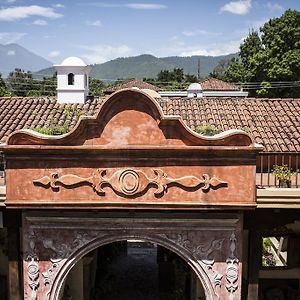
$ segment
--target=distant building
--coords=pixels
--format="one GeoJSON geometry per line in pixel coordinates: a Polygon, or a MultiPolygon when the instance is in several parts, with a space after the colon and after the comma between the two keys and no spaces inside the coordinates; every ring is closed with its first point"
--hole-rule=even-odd
{"type": "Polygon", "coordinates": [[[230,83],[214,78],[209,78],[199,83],[194,83],[190,84],[186,91],[160,91],[159,94],[165,97],[189,97],[189,98],[193,97],[197,98],[206,97],[248,97],[248,92],[243,91],[239,86],[234,84],[230,83]]]}
{"type": "Polygon", "coordinates": [[[57,71],[57,97],[58,103],[84,103],[88,95],[89,89],[88,80],[88,76],[91,70],[91,68],[81,59],[77,57],[68,57],[59,65],[53,65],[57,71]]]}

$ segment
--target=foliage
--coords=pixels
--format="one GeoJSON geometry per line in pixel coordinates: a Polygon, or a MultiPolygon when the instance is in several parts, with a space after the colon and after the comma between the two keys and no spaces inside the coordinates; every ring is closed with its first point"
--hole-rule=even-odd
{"type": "Polygon", "coordinates": [[[203,135],[208,136],[212,136],[221,132],[222,131],[218,129],[218,128],[213,125],[209,124],[205,125],[202,125],[198,126],[195,128],[195,132],[196,132],[203,135]]]}
{"type": "MultiPolygon", "coordinates": [[[[16,96],[28,96],[32,97],[47,96],[56,96],[57,76],[56,72],[52,77],[45,77],[41,80],[34,79],[33,74],[20,69],[16,69],[10,73],[7,80],[8,92],[9,93],[16,96]]],[[[100,80],[89,77],[89,85],[90,95],[95,96],[102,96],[105,88],[105,84],[100,80]]],[[[0,94],[2,90],[1,87],[1,78],[0,81],[0,94]]]]}
{"type": "Polygon", "coordinates": [[[272,172],[275,177],[279,182],[279,186],[284,187],[291,187],[291,182],[292,176],[296,175],[298,171],[294,171],[286,165],[279,166],[277,165],[273,168],[272,172]]]}
{"type": "Polygon", "coordinates": [[[11,96],[11,94],[7,88],[7,87],[2,77],[1,72],[0,75],[0,97],[7,96],[11,96]]]}
{"type": "Polygon", "coordinates": [[[225,70],[223,79],[226,81],[231,82],[240,82],[238,83],[248,82],[249,80],[249,76],[248,72],[241,63],[239,58],[233,58],[228,64],[228,68],[225,70]]]}
{"type": "Polygon", "coordinates": [[[26,96],[31,97],[38,97],[42,96],[41,91],[37,90],[29,90],[26,94],[26,96]]]}
{"type": "Polygon", "coordinates": [[[38,80],[33,78],[33,75],[30,71],[26,72],[23,70],[17,68],[12,72],[10,72],[7,81],[7,86],[12,95],[19,96],[31,96],[35,97],[39,96],[46,95],[52,96],[56,94],[56,74],[49,78],[44,77],[43,80],[38,80]]]}
{"type": "Polygon", "coordinates": [[[31,128],[33,130],[42,134],[51,135],[61,135],[69,132],[70,131],[70,127],[69,120],[75,118],[73,117],[78,118],[81,114],[81,110],[77,107],[70,105],[66,105],[63,109],[54,110],[54,114],[57,112],[63,112],[61,113],[65,115],[65,122],[61,125],[60,125],[52,118],[51,117],[43,127],[31,128]]]}
{"type": "Polygon", "coordinates": [[[103,96],[104,94],[103,92],[106,87],[106,86],[103,81],[90,77],[89,78],[89,94],[92,96],[103,96]]]}
{"type": "MultiPolygon", "coordinates": [[[[211,77],[216,78],[222,80],[223,80],[225,76],[225,72],[228,67],[231,60],[227,59],[221,59],[210,74],[208,75],[211,77]]],[[[233,57],[232,59],[234,59],[233,57]]]]}
{"type": "Polygon", "coordinates": [[[175,68],[172,70],[163,70],[158,73],[156,78],[155,79],[151,78],[144,78],[143,81],[147,82],[154,85],[158,87],[162,90],[186,90],[189,84],[194,82],[198,82],[199,81],[197,77],[197,76],[189,74],[184,74],[184,70],[181,68],[175,68]]]}
{"type": "Polygon", "coordinates": [[[69,127],[65,126],[58,126],[52,125],[54,126],[46,127],[41,127],[33,128],[31,129],[42,134],[49,135],[61,135],[67,133],[69,131],[69,127]]]}
{"type": "Polygon", "coordinates": [[[275,266],[276,266],[276,262],[274,257],[272,253],[271,252],[271,242],[270,238],[266,237],[264,239],[263,237],[262,258],[262,266],[266,267],[275,266]]]}
{"type": "Polygon", "coordinates": [[[281,85],[275,89],[271,87],[270,83],[275,82],[296,82],[300,80],[300,12],[288,9],[281,17],[272,19],[265,23],[260,29],[260,33],[256,31],[251,31],[240,47],[239,59],[234,59],[230,61],[228,69],[225,72],[225,80],[233,82],[253,82],[251,83],[263,82],[262,91],[253,91],[252,94],[273,97],[298,97],[300,92],[300,87],[295,87],[291,88],[281,85]]]}

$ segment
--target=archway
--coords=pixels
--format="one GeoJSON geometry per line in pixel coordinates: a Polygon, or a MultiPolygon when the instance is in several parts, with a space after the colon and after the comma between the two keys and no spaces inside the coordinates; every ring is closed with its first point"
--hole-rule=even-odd
{"type": "Polygon", "coordinates": [[[197,214],[188,218],[177,213],[176,218],[171,218],[169,213],[140,213],[133,218],[129,215],[116,212],[110,216],[104,213],[88,213],[84,214],[80,212],[62,213],[58,216],[54,213],[29,212],[23,215],[23,235],[24,299],[33,299],[58,300],[67,275],[80,259],[90,252],[104,245],[120,241],[135,239],[157,244],[175,253],[185,261],[198,277],[204,290],[206,300],[224,299],[229,296],[235,300],[239,298],[241,275],[241,220],[239,215],[233,214],[227,214],[225,219],[223,214],[197,214]]]}
{"type": "Polygon", "coordinates": [[[81,258],[72,268],[68,273],[62,286],[60,300],[68,299],[77,300],[96,300],[100,299],[105,300],[132,300],[143,299],[148,300],[163,299],[167,300],[180,299],[198,299],[205,300],[205,294],[201,283],[196,274],[184,260],[172,251],[155,243],[148,242],[134,239],[106,244],[90,252],[81,258]]]}
{"type": "Polygon", "coordinates": [[[163,236],[145,235],[133,234],[135,235],[120,235],[112,237],[104,237],[98,238],[84,247],[73,253],[65,264],[57,274],[52,286],[50,293],[50,300],[59,300],[63,292],[64,285],[67,279],[68,275],[80,260],[93,251],[103,246],[119,242],[131,240],[137,240],[154,244],[156,244],[173,253],[186,263],[186,264],[198,279],[203,289],[203,293],[205,294],[205,299],[213,299],[218,298],[211,283],[211,281],[206,270],[205,271],[198,260],[192,257],[183,246],[163,236]]]}

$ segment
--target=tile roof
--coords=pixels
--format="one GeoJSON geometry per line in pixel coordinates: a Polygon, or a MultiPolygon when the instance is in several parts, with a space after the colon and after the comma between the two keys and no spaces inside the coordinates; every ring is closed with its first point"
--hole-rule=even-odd
{"type": "Polygon", "coordinates": [[[202,89],[208,91],[239,91],[240,89],[240,87],[239,86],[232,83],[230,83],[214,78],[209,78],[205,80],[201,82],[200,82],[202,89]]]}
{"type": "Polygon", "coordinates": [[[157,86],[150,84],[141,80],[135,79],[129,79],[131,80],[127,80],[120,83],[111,87],[104,91],[105,94],[110,94],[119,90],[126,88],[131,88],[136,87],[140,89],[149,89],[153,90],[157,92],[160,90],[157,86]]]}
{"type": "MultiPolygon", "coordinates": [[[[223,131],[236,128],[245,130],[251,134],[256,142],[265,146],[265,152],[300,152],[300,99],[262,99],[238,97],[206,97],[197,99],[195,98],[176,98],[178,97],[164,98],[157,99],[165,114],[181,115],[186,124],[193,129],[199,125],[212,124],[223,131]]],[[[2,97],[0,100],[0,142],[5,142],[9,134],[16,130],[23,128],[48,127],[51,123],[60,126],[67,126],[71,128],[75,125],[80,115],[95,115],[99,109],[105,98],[96,98],[92,100],[87,100],[85,104],[57,104],[55,97],[43,97],[39,98],[25,97],[16,97],[8,98],[2,97]]]]}

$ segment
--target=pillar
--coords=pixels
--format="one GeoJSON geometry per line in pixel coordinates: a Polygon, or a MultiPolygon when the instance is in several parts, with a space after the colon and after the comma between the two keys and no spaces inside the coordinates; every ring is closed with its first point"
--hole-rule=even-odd
{"type": "Polygon", "coordinates": [[[262,251],[261,252],[262,245],[261,236],[258,231],[252,230],[250,231],[249,232],[249,245],[248,268],[249,272],[248,279],[248,295],[247,299],[250,300],[258,300],[259,280],[259,272],[261,264],[261,259],[262,251]]]}

